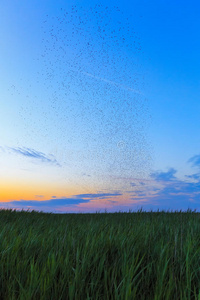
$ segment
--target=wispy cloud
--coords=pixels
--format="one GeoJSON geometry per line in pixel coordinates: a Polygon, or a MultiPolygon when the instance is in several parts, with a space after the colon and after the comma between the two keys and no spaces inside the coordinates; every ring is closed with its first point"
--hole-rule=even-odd
{"type": "MultiPolygon", "coordinates": [[[[69,198],[65,197],[61,198],[56,198],[56,196],[52,196],[52,198],[48,200],[26,200],[22,199],[18,201],[15,200],[10,202],[6,202],[6,203],[2,202],[0,203],[1,207],[11,207],[21,209],[28,209],[30,208],[38,210],[41,209],[45,210],[48,209],[56,211],[54,210],[61,208],[72,207],[70,208],[76,207],[80,204],[85,203],[87,203],[95,199],[108,199],[108,201],[110,197],[119,196],[123,194],[119,193],[103,193],[85,194],[75,195],[69,198]]],[[[43,195],[38,195],[39,197],[43,195]]],[[[114,200],[113,203],[115,203],[114,200]]]]}
{"type": "Polygon", "coordinates": [[[145,182],[141,181],[140,180],[137,184],[134,182],[130,182],[130,185],[133,187],[145,186],[147,184],[145,182]]]}
{"type": "Polygon", "coordinates": [[[76,198],[78,199],[72,198],[60,198],[56,199],[53,199],[41,201],[37,200],[27,200],[13,201],[8,203],[18,207],[33,207],[37,208],[42,207],[52,207],[54,208],[62,206],[62,207],[71,206],[77,205],[81,203],[86,203],[90,201],[90,199],[76,198]]]}
{"type": "Polygon", "coordinates": [[[192,164],[193,167],[200,167],[200,155],[196,155],[192,157],[187,161],[192,164]]]}
{"type": "Polygon", "coordinates": [[[0,146],[0,150],[1,152],[5,152],[5,151],[4,147],[0,146]]]}
{"type": "Polygon", "coordinates": [[[151,173],[150,177],[157,181],[170,181],[175,179],[177,178],[173,175],[176,174],[177,171],[173,168],[170,168],[169,171],[165,172],[157,171],[153,173],[151,173]]]}
{"type": "Polygon", "coordinates": [[[186,210],[189,208],[194,209],[198,209],[200,204],[200,175],[199,173],[191,175],[185,175],[186,180],[181,180],[174,175],[178,172],[174,168],[170,168],[167,172],[157,171],[151,174],[152,182],[143,186],[143,189],[137,189],[138,185],[131,184],[135,189],[132,193],[134,205],[141,203],[144,209],[152,208],[157,209],[181,210],[186,210]]]}
{"type": "Polygon", "coordinates": [[[42,152],[37,151],[33,149],[24,147],[8,147],[11,151],[22,156],[23,156],[37,160],[39,160],[43,162],[53,164],[59,166],[61,165],[57,162],[57,161],[53,155],[47,155],[42,152]]]}
{"type": "Polygon", "coordinates": [[[118,192],[114,193],[97,193],[85,194],[81,194],[74,196],[77,197],[81,197],[85,199],[95,199],[93,198],[105,199],[109,197],[121,196],[122,194],[118,192]]]}
{"type": "Polygon", "coordinates": [[[186,177],[192,179],[196,180],[200,180],[200,173],[195,173],[197,174],[187,175],[186,176],[186,177]]]}
{"type": "Polygon", "coordinates": [[[198,183],[188,182],[179,180],[175,182],[172,182],[161,188],[157,191],[155,195],[152,196],[149,200],[150,203],[155,204],[161,207],[164,207],[170,209],[186,209],[193,206],[193,208],[199,208],[200,200],[200,185],[199,181],[198,183]]]}

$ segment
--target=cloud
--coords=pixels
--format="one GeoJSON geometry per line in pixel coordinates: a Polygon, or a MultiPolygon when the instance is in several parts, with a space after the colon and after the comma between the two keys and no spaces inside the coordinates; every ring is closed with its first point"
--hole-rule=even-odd
{"type": "Polygon", "coordinates": [[[137,186],[137,184],[133,182],[130,182],[130,185],[133,187],[137,186]]]}
{"type": "MultiPolygon", "coordinates": [[[[41,209],[42,210],[46,210],[51,209],[49,210],[54,211],[57,209],[69,207],[73,208],[83,203],[87,203],[93,200],[94,199],[104,199],[116,196],[123,195],[120,193],[98,193],[94,194],[90,193],[92,194],[85,194],[75,195],[69,198],[65,197],[61,198],[56,198],[56,196],[52,196],[52,198],[48,200],[26,200],[22,199],[18,201],[15,200],[10,202],[5,202],[7,203],[1,202],[0,205],[2,207],[9,207],[20,209],[33,209],[37,210],[41,209]]],[[[115,201],[111,202],[115,204],[115,201]]],[[[108,201],[112,201],[110,200],[108,199],[108,201]]]]}
{"type": "Polygon", "coordinates": [[[10,150],[20,155],[30,158],[42,161],[42,162],[54,164],[58,166],[60,166],[60,165],[52,154],[48,156],[42,152],[37,151],[33,149],[24,147],[20,148],[21,147],[9,147],[10,150]]]}
{"type": "Polygon", "coordinates": [[[116,201],[112,200],[108,200],[108,202],[113,203],[114,204],[115,203],[119,203],[116,201]]]}
{"type": "Polygon", "coordinates": [[[150,202],[154,202],[158,203],[163,206],[167,206],[170,208],[183,209],[183,208],[187,209],[189,206],[197,204],[197,208],[199,206],[200,202],[200,182],[196,183],[183,181],[178,181],[165,186],[162,188],[152,197],[150,202]]]}
{"type": "Polygon", "coordinates": [[[110,197],[118,196],[122,195],[121,193],[117,192],[115,193],[99,193],[93,194],[95,193],[87,194],[81,194],[74,196],[76,197],[80,197],[86,199],[84,198],[88,199],[92,199],[97,198],[104,199],[110,197]]]}
{"type": "Polygon", "coordinates": [[[0,150],[1,152],[5,152],[5,149],[1,146],[0,145],[0,150]]]}
{"type": "Polygon", "coordinates": [[[91,177],[91,175],[86,173],[82,173],[81,176],[91,177]]]}
{"type": "Polygon", "coordinates": [[[138,186],[136,187],[140,186],[144,186],[146,183],[142,181],[139,181],[141,182],[137,182],[139,183],[137,184],[133,182],[130,182],[130,184],[133,188],[134,187],[138,186]]]}
{"type": "MultiPolygon", "coordinates": [[[[133,201],[132,207],[137,209],[138,205],[142,206],[144,210],[152,209],[155,210],[159,209],[170,210],[187,210],[188,208],[193,209],[200,210],[200,172],[193,174],[189,175],[185,175],[185,179],[178,179],[175,175],[178,171],[174,168],[170,168],[167,172],[159,171],[152,172],[150,175],[151,179],[149,182],[145,180],[139,180],[138,184],[131,182],[130,183],[131,186],[136,187],[132,194],[131,200],[133,201]],[[141,184],[143,181],[145,185],[141,184]]],[[[195,155],[188,160],[193,166],[200,167],[200,155],[195,155]]]]}
{"type": "Polygon", "coordinates": [[[148,185],[145,185],[143,190],[135,190],[132,194],[132,201],[134,201],[133,208],[139,205],[143,207],[144,210],[153,209],[177,210],[187,210],[188,208],[195,209],[199,209],[200,203],[200,174],[196,174],[185,176],[190,179],[195,179],[199,181],[195,182],[190,180],[181,180],[175,177],[176,170],[172,168],[167,172],[156,172],[151,174],[151,176],[155,181],[148,185]]]}
{"type": "Polygon", "coordinates": [[[187,161],[192,164],[193,167],[200,167],[200,155],[196,155],[192,157],[187,161]]]}
{"type": "Polygon", "coordinates": [[[196,174],[189,175],[185,175],[186,177],[191,179],[200,180],[200,173],[196,173],[196,174]]]}
{"type": "Polygon", "coordinates": [[[174,168],[170,168],[168,172],[163,172],[157,171],[153,173],[151,173],[150,177],[157,181],[170,181],[175,179],[177,178],[173,175],[177,172],[174,168]]]}
{"type": "Polygon", "coordinates": [[[25,200],[15,201],[9,202],[9,204],[19,207],[33,207],[37,208],[42,207],[55,207],[55,208],[59,206],[59,207],[62,206],[63,207],[68,206],[77,205],[81,203],[86,203],[90,201],[90,199],[86,199],[78,198],[77,199],[73,198],[62,198],[58,199],[53,199],[41,201],[37,200],[25,200]]]}

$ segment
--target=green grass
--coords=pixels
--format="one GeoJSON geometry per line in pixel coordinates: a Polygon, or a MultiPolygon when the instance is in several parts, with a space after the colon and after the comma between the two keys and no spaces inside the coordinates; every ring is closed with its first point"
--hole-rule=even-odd
{"type": "Polygon", "coordinates": [[[44,299],[51,300],[67,299],[94,300],[98,299],[107,300],[118,299],[122,300],[135,299],[156,299],[200,299],[200,214],[192,211],[171,213],[167,212],[151,212],[147,213],[142,211],[126,213],[66,214],[49,214],[45,213],[5,210],[0,210],[0,299],[44,299]]]}

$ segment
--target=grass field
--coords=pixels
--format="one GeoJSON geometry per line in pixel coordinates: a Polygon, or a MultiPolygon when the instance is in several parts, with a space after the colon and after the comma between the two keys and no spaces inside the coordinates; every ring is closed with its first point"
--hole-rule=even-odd
{"type": "Polygon", "coordinates": [[[94,300],[98,299],[107,300],[118,299],[122,300],[143,299],[200,299],[200,214],[192,211],[171,213],[167,212],[152,212],[146,213],[142,211],[126,213],[66,214],[49,214],[45,213],[5,210],[0,210],[0,299],[44,299],[51,300],[67,299],[94,300]]]}

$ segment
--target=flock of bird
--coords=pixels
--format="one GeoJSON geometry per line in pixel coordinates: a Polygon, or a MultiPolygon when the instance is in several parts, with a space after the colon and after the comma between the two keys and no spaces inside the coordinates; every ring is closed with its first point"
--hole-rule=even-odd
{"type": "MultiPolygon", "coordinates": [[[[70,10],[61,9],[58,15],[53,16],[46,15],[41,28],[43,36],[39,60],[42,70],[38,70],[38,76],[37,81],[41,81],[48,94],[48,105],[40,103],[40,114],[48,120],[48,110],[51,110],[52,125],[57,133],[58,141],[66,142],[66,147],[75,146],[77,139],[88,154],[88,159],[98,158],[108,164],[107,172],[124,175],[143,170],[149,163],[149,152],[146,133],[146,125],[150,117],[146,99],[143,93],[144,87],[144,74],[140,60],[142,52],[140,40],[133,27],[133,22],[122,13],[118,7],[110,8],[99,4],[92,6],[89,10],[78,6],[72,6],[70,10]],[[118,147],[120,142],[124,143],[125,147],[118,147]],[[106,152],[107,158],[103,156],[106,152]]],[[[46,128],[48,136],[50,130],[48,126],[49,119],[46,128]]]]}

